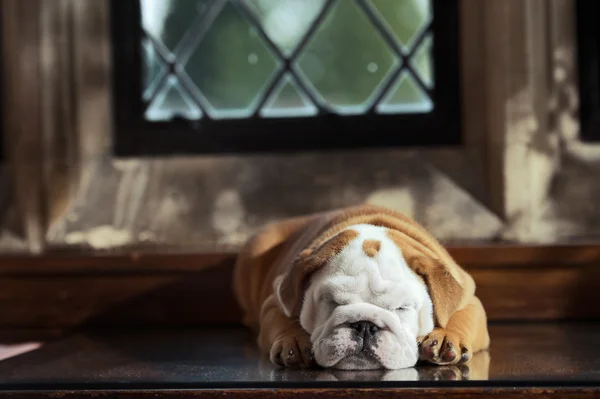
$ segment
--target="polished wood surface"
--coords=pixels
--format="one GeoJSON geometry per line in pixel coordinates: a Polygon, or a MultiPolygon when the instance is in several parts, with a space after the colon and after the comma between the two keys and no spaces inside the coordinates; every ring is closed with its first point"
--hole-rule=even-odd
{"type": "Polygon", "coordinates": [[[600,323],[587,324],[511,324],[491,326],[492,346],[490,351],[477,354],[469,366],[453,367],[419,366],[415,368],[393,371],[374,371],[358,372],[323,370],[301,371],[277,368],[266,359],[260,357],[249,332],[241,328],[212,328],[164,331],[142,329],[125,331],[81,332],[67,339],[48,344],[36,351],[0,362],[0,390],[79,389],[141,389],[194,388],[198,389],[247,388],[375,387],[531,387],[600,386],[600,323]]]}

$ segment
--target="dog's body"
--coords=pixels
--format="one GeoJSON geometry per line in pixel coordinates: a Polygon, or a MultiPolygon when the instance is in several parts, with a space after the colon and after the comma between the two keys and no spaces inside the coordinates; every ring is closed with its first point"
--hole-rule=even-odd
{"type": "Polygon", "coordinates": [[[475,294],[475,285],[471,277],[456,264],[444,248],[419,225],[402,214],[370,204],[278,222],[265,227],[250,239],[239,255],[234,274],[234,291],[245,315],[244,323],[257,331],[259,347],[275,363],[287,367],[317,365],[341,369],[397,369],[414,366],[419,359],[436,364],[455,364],[468,361],[474,353],[488,348],[489,340],[485,311],[475,294]]]}

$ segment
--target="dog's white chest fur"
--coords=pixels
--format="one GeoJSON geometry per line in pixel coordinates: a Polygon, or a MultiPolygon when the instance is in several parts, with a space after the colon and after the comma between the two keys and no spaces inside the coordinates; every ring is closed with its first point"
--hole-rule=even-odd
{"type": "Polygon", "coordinates": [[[347,228],[359,233],[357,237],[347,244],[344,249],[313,276],[306,292],[300,318],[301,325],[310,333],[316,360],[321,366],[345,369],[369,369],[378,368],[397,369],[414,366],[418,359],[417,336],[425,335],[433,329],[432,302],[423,283],[411,271],[400,249],[386,234],[386,228],[367,225],[355,225],[347,228]]]}

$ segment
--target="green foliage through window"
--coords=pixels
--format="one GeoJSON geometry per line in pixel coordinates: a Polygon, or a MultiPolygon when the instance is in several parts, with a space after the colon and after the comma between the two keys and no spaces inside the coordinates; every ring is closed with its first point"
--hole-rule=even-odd
{"type": "Polygon", "coordinates": [[[342,115],[361,115],[372,109],[380,114],[411,114],[432,112],[434,105],[429,93],[435,83],[433,63],[433,37],[430,32],[433,12],[431,0],[140,0],[144,36],[142,58],[144,81],[143,99],[148,105],[144,115],[148,121],[168,121],[177,116],[189,120],[246,118],[256,114],[263,118],[298,117],[313,117],[322,111],[342,115]]]}

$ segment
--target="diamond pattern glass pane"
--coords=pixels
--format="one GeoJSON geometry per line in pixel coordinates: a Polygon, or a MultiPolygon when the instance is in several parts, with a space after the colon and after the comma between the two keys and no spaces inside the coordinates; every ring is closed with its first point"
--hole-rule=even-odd
{"type": "Polygon", "coordinates": [[[419,86],[409,72],[405,72],[400,75],[398,79],[390,89],[381,102],[377,105],[377,112],[384,114],[405,113],[421,113],[430,112],[433,108],[433,103],[427,94],[419,86]]]}
{"type": "Polygon", "coordinates": [[[432,48],[433,40],[431,35],[428,35],[421,43],[415,53],[411,58],[411,64],[423,82],[430,88],[434,85],[433,60],[432,48]]]}
{"type": "Polygon", "coordinates": [[[248,0],[248,4],[258,17],[265,32],[269,37],[280,49],[286,55],[290,55],[294,50],[300,41],[307,33],[310,26],[320,13],[325,3],[325,0],[248,0]]]}
{"type": "Polygon", "coordinates": [[[160,90],[146,112],[145,116],[147,120],[154,121],[167,121],[176,117],[180,117],[191,120],[196,120],[202,118],[202,113],[198,107],[181,86],[177,78],[173,76],[169,76],[166,83],[160,90]]]}
{"type": "Polygon", "coordinates": [[[298,60],[297,65],[299,70],[324,104],[341,114],[356,114],[364,112],[371,104],[373,96],[377,94],[377,89],[397,64],[399,60],[356,3],[345,1],[337,1],[315,33],[298,60]]]}
{"type": "Polygon", "coordinates": [[[167,69],[166,65],[162,61],[154,46],[148,39],[144,39],[142,44],[143,48],[142,56],[143,74],[143,88],[144,92],[143,97],[146,101],[149,99],[156,88],[160,79],[166,71],[167,69]]]}
{"type": "Polygon", "coordinates": [[[290,117],[313,116],[317,114],[318,110],[308,97],[302,93],[294,81],[292,77],[288,74],[280,81],[270,97],[260,111],[260,115],[264,117],[290,117]]]}
{"type": "Polygon", "coordinates": [[[434,86],[433,37],[429,31],[416,49],[410,48],[429,25],[432,17],[432,0],[364,0],[380,21],[380,27],[366,15],[357,0],[336,0],[323,16],[326,0],[245,0],[243,5],[234,1],[198,0],[140,0],[143,28],[147,35],[142,41],[143,99],[151,103],[146,114],[148,120],[167,120],[176,116],[194,119],[205,117],[219,119],[251,117],[257,110],[258,105],[264,103],[258,114],[263,118],[313,116],[318,115],[318,109],[311,99],[316,100],[320,106],[342,115],[365,113],[382,94],[380,89],[389,85],[390,75],[400,67],[402,55],[382,37],[380,29],[387,29],[407,54],[410,49],[410,58],[406,59],[420,82],[407,70],[403,71],[376,108],[379,113],[402,113],[429,112],[433,107],[433,103],[421,86],[421,82],[430,89],[434,86]],[[289,57],[288,71],[264,99],[266,89],[285,62],[264,41],[261,29],[279,49],[284,57],[289,57]],[[240,7],[246,7],[256,18],[249,18],[240,7]],[[309,29],[318,17],[320,21],[311,33],[309,29]],[[304,46],[295,53],[301,41],[304,46]],[[166,73],[174,74],[165,81],[166,73]]]}
{"type": "Polygon", "coordinates": [[[174,1],[160,0],[140,0],[140,5],[142,17],[142,25],[147,34],[154,38],[157,42],[163,45],[168,52],[172,53],[176,52],[184,37],[191,29],[194,25],[195,20],[207,12],[214,0],[178,0],[174,1]]]}
{"type": "Polygon", "coordinates": [[[401,46],[406,49],[410,48],[414,40],[418,35],[428,24],[432,17],[432,9],[431,0],[369,0],[381,18],[398,41],[401,46]]]}
{"type": "Polygon", "coordinates": [[[192,88],[203,102],[207,112],[214,118],[238,118],[247,117],[253,114],[264,90],[281,64],[275,56],[266,46],[258,35],[253,33],[253,27],[230,3],[226,3],[210,28],[197,44],[184,67],[193,84],[192,88]]]}

